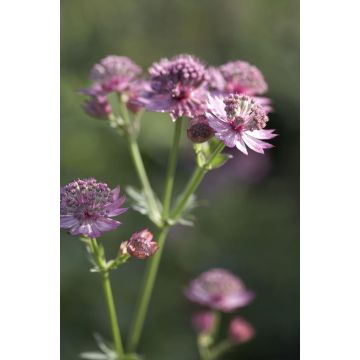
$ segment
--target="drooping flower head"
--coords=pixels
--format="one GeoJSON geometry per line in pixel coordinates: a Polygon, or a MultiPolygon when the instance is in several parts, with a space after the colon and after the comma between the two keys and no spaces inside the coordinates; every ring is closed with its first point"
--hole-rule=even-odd
{"type": "Polygon", "coordinates": [[[266,112],[262,106],[255,102],[253,98],[246,95],[232,94],[225,98],[217,97],[208,97],[206,116],[210,126],[215,130],[215,137],[224,142],[227,147],[236,147],[245,154],[247,154],[246,144],[251,149],[259,153],[264,153],[264,149],[273,147],[272,145],[261,140],[264,140],[273,138],[278,135],[273,134],[274,130],[265,130],[264,128],[269,119],[266,112]]]}
{"type": "Polygon", "coordinates": [[[225,88],[228,93],[237,93],[251,95],[260,95],[266,92],[268,88],[267,84],[261,72],[257,67],[252,65],[247,62],[238,60],[238,61],[229,62],[219,67],[219,71],[220,70],[226,82],[225,88]]]}
{"type": "Polygon", "coordinates": [[[86,113],[91,116],[96,118],[103,119],[108,119],[109,115],[113,112],[110,104],[106,96],[106,94],[102,89],[101,85],[96,84],[89,88],[80,90],[80,92],[88,96],[84,103],[83,108],[86,113]]]}
{"type": "Polygon", "coordinates": [[[75,235],[83,235],[97,238],[104,232],[112,230],[119,226],[120,222],[110,218],[124,213],[127,209],[121,207],[125,200],[125,197],[120,197],[120,188],[117,187],[112,190],[104,183],[98,182],[93,178],[87,179],[78,179],[61,188],[60,197],[60,227],[69,230],[70,234],[75,235]]]}
{"type": "Polygon", "coordinates": [[[111,91],[121,92],[128,88],[130,82],[134,80],[141,72],[141,68],[137,65],[130,59],[124,56],[110,55],[102,59],[101,59],[99,63],[95,64],[91,70],[90,74],[90,78],[96,83],[101,85],[106,92],[113,92],[111,91]]]}
{"type": "Polygon", "coordinates": [[[192,117],[201,111],[206,94],[205,87],[205,78],[206,72],[205,67],[200,60],[190,55],[185,54],[176,56],[171,59],[162,59],[158,62],[153,64],[149,69],[150,77],[150,82],[152,90],[144,101],[146,108],[150,111],[165,112],[169,112],[174,121],[181,116],[187,116],[192,117]]]}
{"type": "Polygon", "coordinates": [[[191,321],[192,319],[192,324],[195,330],[199,333],[206,333],[210,332],[213,328],[215,324],[215,316],[213,312],[211,311],[201,311],[194,314],[193,315],[191,321]]]}
{"type": "Polygon", "coordinates": [[[227,270],[215,268],[203,273],[197,278],[192,281],[186,291],[186,295],[189,300],[208,307],[212,309],[219,310],[225,312],[230,312],[246,305],[254,298],[254,293],[246,289],[242,281],[236,276],[227,270]]]}
{"type": "Polygon", "coordinates": [[[132,112],[137,114],[140,110],[144,108],[144,103],[143,105],[142,99],[151,89],[149,82],[145,80],[141,79],[140,79],[130,83],[128,88],[127,90],[123,95],[123,100],[126,104],[127,108],[132,112]]]}
{"type": "Polygon", "coordinates": [[[122,243],[120,247],[120,253],[127,253],[132,256],[139,259],[144,259],[149,257],[155,254],[159,247],[155,241],[153,241],[153,234],[147,229],[143,229],[142,231],[136,232],[131,236],[129,240],[122,243]]]}
{"type": "Polygon", "coordinates": [[[250,325],[247,321],[240,317],[235,317],[231,322],[229,326],[228,334],[231,341],[237,343],[243,343],[247,342],[252,339],[255,335],[255,331],[251,324],[250,325]]]}

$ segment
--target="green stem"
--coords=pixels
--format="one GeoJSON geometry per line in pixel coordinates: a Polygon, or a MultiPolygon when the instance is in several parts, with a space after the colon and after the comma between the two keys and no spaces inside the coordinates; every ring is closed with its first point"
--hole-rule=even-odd
{"type": "Polygon", "coordinates": [[[151,219],[159,226],[161,225],[161,220],[156,199],[148,178],[142,158],[136,137],[133,133],[131,128],[131,124],[128,111],[126,106],[120,99],[121,111],[124,121],[128,128],[126,132],[126,136],[128,141],[129,150],[139,179],[143,189],[149,207],[150,215],[151,219]]]}
{"type": "Polygon", "coordinates": [[[171,219],[176,220],[180,216],[192,194],[194,193],[209,169],[206,165],[209,165],[212,161],[225,147],[223,143],[220,143],[207,161],[205,165],[201,167],[197,166],[192,176],[188,182],[185,188],[179,201],[174,209],[171,214],[171,219]]]}
{"type": "Polygon", "coordinates": [[[172,147],[169,155],[167,172],[166,179],[165,189],[163,201],[163,220],[166,221],[169,215],[169,211],[170,207],[173,188],[177,160],[179,147],[180,143],[181,133],[182,120],[180,116],[176,121],[174,132],[172,147]]]}
{"type": "Polygon", "coordinates": [[[131,352],[135,351],[141,336],[142,331],[151,296],[155,281],[160,261],[164,246],[165,240],[169,230],[169,226],[164,226],[160,233],[157,241],[159,249],[156,253],[147,264],[146,271],[142,285],[140,301],[138,303],[135,312],[135,317],[132,328],[130,332],[130,336],[128,346],[128,351],[131,352]]]}
{"type": "Polygon", "coordinates": [[[111,330],[116,352],[119,360],[123,359],[124,353],[117,316],[112,291],[110,279],[109,272],[108,270],[103,270],[103,268],[106,263],[106,261],[99,250],[99,246],[96,239],[94,237],[91,241],[91,250],[93,253],[96,262],[102,271],[101,272],[101,276],[103,288],[105,296],[108,313],[110,322],[111,330]]]}
{"type": "Polygon", "coordinates": [[[115,349],[119,359],[120,360],[123,358],[124,354],[123,346],[122,344],[120,332],[118,324],[117,316],[113,297],[111,285],[109,276],[109,272],[103,272],[102,275],[102,282],[106,300],[111,327],[115,349]]]}

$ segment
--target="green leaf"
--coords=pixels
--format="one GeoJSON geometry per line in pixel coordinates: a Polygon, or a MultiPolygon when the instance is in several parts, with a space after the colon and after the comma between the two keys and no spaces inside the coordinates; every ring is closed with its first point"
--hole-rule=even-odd
{"type": "Polygon", "coordinates": [[[219,168],[225,164],[229,159],[233,158],[234,157],[230,154],[222,153],[220,154],[218,154],[207,166],[207,167],[209,170],[219,168]]]}
{"type": "MultiPolygon", "coordinates": [[[[151,212],[148,206],[148,205],[144,191],[135,189],[135,188],[131,186],[126,186],[125,190],[127,194],[130,199],[130,205],[133,209],[134,210],[139,212],[144,215],[148,216],[155,224],[158,224],[159,219],[155,219],[151,216],[151,212]]],[[[161,211],[162,207],[161,203],[157,198],[156,200],[157,204],[160,211],[161,211]]]]}
{"type": "MultiPolygon", "coordinates": [[[[192,212],[195,208],[199,207],[200,203],[197,201],[196,196],[195,194],[192,194],[188,200],[180,217],[177,219],[173,221],[173,224],[177,223],[186,226],[194,226],[194,223],[195,217],[192,213],[192,212]]],[[[178,198],[177,201],[179,200],[178,198]]]]}
{"type": "Polygon", "coordinates": [[[95,360],[108,360],[108,356],[106,354],[99,352],[84,352],[80,354],[80,356],[82,359],[95,360]]]}

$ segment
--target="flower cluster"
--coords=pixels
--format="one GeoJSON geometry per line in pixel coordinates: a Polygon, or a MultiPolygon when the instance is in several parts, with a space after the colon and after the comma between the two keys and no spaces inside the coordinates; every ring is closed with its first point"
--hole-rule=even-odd
{"type": "Polygon", "coordinates": [[[214,310],[219,310],[225,312],[230,312],[246,305],[254,298],[254,293],[246,289],[242,281],[235,275],[225,269],[215,268],[203,273],[197,278],[192,281],[186,291],[187,298],[192,301],[210,308],[214,310]]]}
{"type": "MultiPolygon", "coordinates": [[[[267,142],[277,135],[273,129],[266,129],[271,111],[271,100],[264,96],[268,87],[261,70],[245,61],[232,61],[217,67],[209,66],[193,55],[182,54],[169,58],[164,58],[152,64],[148,71],[148,76],[142,76],[142,69],[128,57],[111,55],[100,60],[90,71],[91,86],[79,91],[86,96],[83,108],[86,113],[95,118],[107,120],[121,135],[125,135],[136,171],[142,186],[141,191],[129,190],[128,194],[134,200],[133,209],[147,215],[159,229],[159,245],[163,246],[169,228],[177,223],[187,224],[193,195],[207,172],[223,165],[232,155],[222,153],[225,146],[239,150],[242,154],[248,154],[248,149],[261,154],[273,145],[267,142]],[[164,200],[160,203],[150,183],[137,142],[141,110],[168,113],[173,121],[177,121],[175,128],[173,145],[169,158],[164,200]],[[172,203],[174,181],[183,117],[188,119],[187,136],[194,144],[197,167],[177,202],[172,203]],[[115,110],[111,107],[116,97],[119,105],[115,110]]],[[[151,231],[145,228],[132,234],[128,240],[122,242],[116,258],[108,261],[102,244],[96,240],[105,232],[116,229],[121,223],[113,218],[127,211],[123,206],[126,197],[120,195],[120,186],[112,189],[105,183],[90,178],[75,180],[61,188],[60,204],[61,226],[72,235],[80,236],[85,244],[93,266],[92,271],[101,273],[111,320],[116,356],[121,359],[135,354],[124,354],[117,325],[112,296],[109,292],[109,271],[116,269],[130,258],[146,259],[156,254],[145,275],[141,307],[134,320],[135,329],[130,338],[130,351],[135,351],[138,344],[161,256],[158,245],[151,231]]],[[[226,346],[249,341],[255,334],[253,327],[241,317],[233,317],[229,324],[227,342],[215,345],[215,335],[219,327],[219,317],[221,313],[230,313],[249,304],[254,299],[254,293],[246,288],[241,279],[225,269],[216,268],[205,272],[191,282],[186,290],[186,297],[204,308],[192,316],[192,323],[198,334],[199,349],[215,360],[225,351],[226,346]]]]}
{"type": "MultiPolygon", "coordinates": [[[[196,331],[201,334],[209,334],[214,330],[215,322],[215,311],[228,313],[247,305],[254,299],[254,293],[246,288],[241,279],[236,276],[227,270],[219,268],[214,268],[203,273],[191,282],[186,290],[185,295],[189,300],[207,308],[207,310],[196,312],[192,317],[192,324],[196,331]]],[[[241,343],[248,341],[254,336],[254,328],[243,319],[239,317],[236,317],[231,320],[229,327],[229,338],[232,342],[241,343]]]]}
{"type": "Polygon", "coordinates": [[[190,118],[187,133],[190,140],[196,143],[202,143],[214,136],[229,147],[235,147],[247,155],[247,147],[259,153],[264,153],[264,149],[271,148],[271,145],[263,141],[271,139],[276,136],[273,130],[264,130],[268,120],[268,115],[272,110],[270,98],[262,96],[267,90],[268,86],[261,71],[255,66],[245,61],[232,61],[217,67],[211,66],[207,67],[200,59],[188,54],[182,54],[169,59],[164,58],[152,64],[148,72],[148,79],[140,78],[142,69],[127,57],[111,55],[103,59],[91,69],[90,77],[93,82],[90,88],[80,91],[89,97],[84,103],[84,110],[91,116],[102,119],[107,119],[112,113],[112,108],[107,98],[108,94],[114,92],[120,94],[128,109],[135,113],[144,108],[149,111],[160,112],[168,112],[173,121],[184,116],[190,118]]]}

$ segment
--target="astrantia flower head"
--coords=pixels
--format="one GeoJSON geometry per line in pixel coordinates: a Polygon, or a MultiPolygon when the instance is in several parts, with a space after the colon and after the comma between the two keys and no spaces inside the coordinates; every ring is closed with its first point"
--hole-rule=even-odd
{"type": "Polygon", "coordinates": [[[112,190],[104,183],[98,182],[93,178],[82,180],[78,179],[61,188],[60,199],[60,210],[61,218],[60,227],[69,230],[70,234],[75,235],[83,235],[97,238],[104,232],[112,230],[119,226],[120,222],[110,218],[124,213],[127,209],[121,207],[125,200],[125,197],[120,197],[120,188],[118,187],[112,190]]]}
{"type": "Polygon", "coordinates": [[[250,340],[254,337],[255,333],[255,331],[251,324],[250,325],[247,321],[240,317],[235,317],[231,322],[228,331],[230,340],[233,342],[238,343],[244,343],[250,340]]]}
{"type": "Polygon", "coordinates": [[[260,70],[256,67],[244,61],[232,61],[234,62],[229,62],[219,67],[220,70],[226,82],[225,88],[227,92],[234,93],[239,93],[251,95],[260,95],[266,92],[268,87],[262,74],[260,70]]]}
{"type": "Polygon", "coordinates": [[[150,82],[152,90],[144,101],[146,108],[150,111],[165,112],[169,112],[174,121],[181,116],[187,116],[192,117],[201,111],[206,94],[205,87],[205,78],[206,72],[205,67],[200,60],[190,55],[179,55],[171,59],[162,59],[158,62],[153,64],[149,70],[150,76],[150,82]]]}
{"type": "Polygon", "coordinates": [[[215,316],[213,312],[211,311],[203,311],[193,314],[191,321],[192,319],[192,324],[195,330],[200,333],[206,333],[210,332],[213,328],[215,324],[215,316]]]}
{"type": "Polygon", "coordinates": [[[130,82],[136,78],[142,71],[140,67],[127,57],[123,56],[110,55],[100,60],[99,64],[95,64],[91,70],[90,74],[90,78],[96,83],[101,85],[106,92],[113,92],[111,91],[121,92],[128,88],[130,82]]]}
{"type": "Polygon", "coordinates": [[[155,254],[158,249],[158,245],[153,239],[153,234],[147,229],[143,229],[142,231],[136,232],[132,235],[128,241],[122,243],[120,249],[120,253],[127,253],[132,256],[139,259],[144,259],[151,256],[155,254]]]}
{"type": "Polygon", "coordinates": [[[224,99],[220,97],[208,97],[206,116],[210,126],[215,130],[215,137],[223,141],[226,146],[231,147],[236,146],[242,153],[247,154],[246,144],[251,149],[259,153],[264,153],[264,149],[273,147],[272,145],[261,140],[271,139],[275,137],[274,130],[265,130],[264,128],[268,120],[267,112],[260,104],[256,103],[254,99],[246,95],[232,94],[224,99]]]}
{"type": "Polygon", "coordinates": [[[246,305],[253,299],[254,295],[251,291],[247,290],[241,280],[229,271],[222,269],[212,269],[203,273],[197,278],[191,282],[186,292],[188,299],[199,304],[209,307],[209,308],[226,312],[230,312],[246,305]]]}

